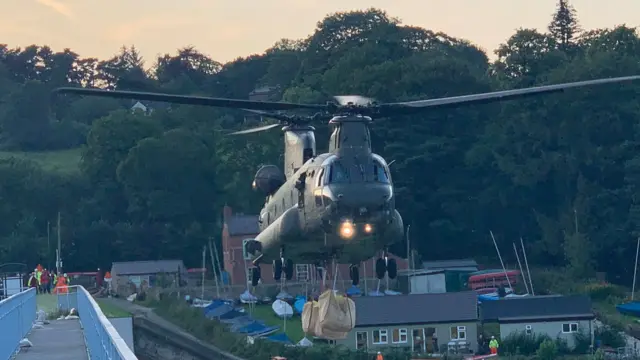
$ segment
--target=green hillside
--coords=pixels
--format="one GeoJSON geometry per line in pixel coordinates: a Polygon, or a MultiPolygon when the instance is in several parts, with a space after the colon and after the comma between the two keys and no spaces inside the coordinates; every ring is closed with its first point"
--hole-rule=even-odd
{"type": "Polygon", "coordinates": [[[75,172],[79,170],[79,165],[81,157],[81,148],[73,149],[54,151],[36,152],[4,151],[0,151],[0,159],[4,159],[12,157],[22,159],[27,159],[33,161],[41,166],[45,170],[65,172],[66,173],[75,172]]]}

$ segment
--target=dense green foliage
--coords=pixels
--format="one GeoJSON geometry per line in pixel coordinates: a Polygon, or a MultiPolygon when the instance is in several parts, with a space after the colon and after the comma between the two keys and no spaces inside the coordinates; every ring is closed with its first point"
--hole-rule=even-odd
{"type": "MultiPolygon", "coordinates": [[[[218,109],[150,104],[151,113],[131,112],[133,102],[68,96],[52,99],[48,91],[60,85],[187,93],[246,98],[251,91],[262,86],[278,87],[272,98],[304,102],[326,101],[332,94],[359,94],[387,101],[457,95],[508,88],[619,75],[640,74],[640,38],[635,29],[624,26],[580,32],[575,12],[560,7],[547,33],[521,28],[496,50],[497,61],[489,62],[487,55],[468,41],[402,24],[378,9],[332,14],[319,22],[316,31],[303,41],[282,40],[263,53],[221,64],[189,47],[161,57],[147,69],[134,47],[124,49],[110,60],[84,59],[69,49],[58,53],[43,45],[17,49],[0,46],[0,144],[5,151],[22,151],[15,159],[0,158],[0,215],[0,261],[48,262],[54,255],[47,245],[47,225],[50,221],[53,236],[57,211],[62,213],[62,241],[66,268],[91,269],[118,260],[182,257],[190,266],[199,264],[199,250],[209,237],[219,237],[221,207],[226,203],[238,211],[257,214],[262,198],[249,190],[252,177],[259,163],[281,164],[282,141],[279,132],[236,138],[222,136],[227,131],[253,125],[242,113],[218,109]],[[24,152],[77,148],[84,146],[78,172],[56,171],[25,159],[24,152]]],[[[545,266],[568,266],[574,276],[590,276],[595,270],[606,271],[621,280],[630,278],[640,217],[640,142],[638,86],[625,83],[506,103],[436,111],[423,115],[380,120],[373,126],[374,150],[391,161],[399,208],[411,230],[414,245],[423,258],[495,257],[488,233],[492,229],[501,247],[508,248],[521,236],[526,239],[529,263],[545,266]]],[[[317,136],[321,150],[326,149],[327,128],[319,125],[317,136]]]]}

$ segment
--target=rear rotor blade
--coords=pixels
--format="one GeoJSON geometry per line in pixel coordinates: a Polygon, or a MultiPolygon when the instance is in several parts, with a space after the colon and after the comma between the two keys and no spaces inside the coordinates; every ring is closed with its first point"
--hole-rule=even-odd
{"type": "Polygon", "coordinates": [[[433,108],[456,107],[466,105],[488,103],[550,93],[562,92],[568,89],[589,86],[615,83],[629,81],[640,80],[640,76],[628,76],[622,77],[601,79],[560,84],[494,92],[443,98],[405,102],[381,104],[379,110],[382,115],[408,114],[426,111],[433,108]]]}
{"type": "Polygon", "coordinates": [[[112,91],[95,89],[63,87],[53,90],[57,93],[66,93],[90,96],[95,96],[115,98],[134,99],[146,101],[165,102],[188,105],[198,105],[216,107],[272,111],[302,109],[326,109],[326,105],[314,104],[300,104],[281,102],[269,102],[233,99],[195,96],[176,95],[159,93],[127,91],[112,91]]]}
{"type": "Polygon", "coordinates": [[[238,135],[254,133],[258,132],[265,131],[272,129],[276,127],[283,126],[280,124],[269,124],[271,125],[267,125],[250,129],[233,132],[228,135],[238,135]]]}

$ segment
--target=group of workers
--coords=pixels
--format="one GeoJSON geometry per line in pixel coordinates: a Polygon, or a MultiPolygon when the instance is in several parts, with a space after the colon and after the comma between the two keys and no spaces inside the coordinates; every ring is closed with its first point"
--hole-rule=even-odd
{"type": "Polygon", "coordinates": [[[38,266],[30,275],[27,284],[28,288],[35,288],[38,294],[51,294],[52,290],[55,292],[63,287],[66,288],[70,283],[70,277],[65,273],[60,275],[38,265],[38,266]]]}

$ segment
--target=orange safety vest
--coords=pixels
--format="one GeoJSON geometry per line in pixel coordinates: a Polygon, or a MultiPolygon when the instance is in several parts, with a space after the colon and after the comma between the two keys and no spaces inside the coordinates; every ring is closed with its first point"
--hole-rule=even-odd
{"type": "Polygon", "coordinates": [[[111,279],[111,276],[110,272],[106,272],[105,276],[103,277],[106,279],[111,279]]]}
{"type": "Polygon", "coordinates": [[[383,355],[381,354],[377,354],[376,359],[377,360],[383,360],[383,355]]]}
{"type": "Polygon", "coordinates": [[[56,286],[54,290],[54,293],[67,293],[68,291],[68,289],[64,276],[59,276],[57,280],[57,282],[56,286]]]}

